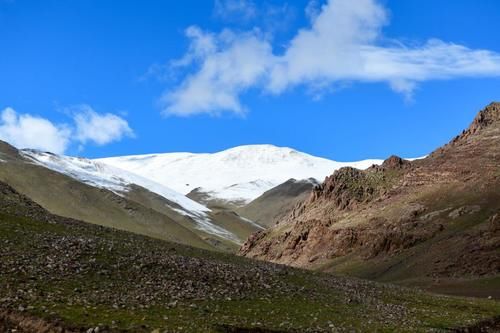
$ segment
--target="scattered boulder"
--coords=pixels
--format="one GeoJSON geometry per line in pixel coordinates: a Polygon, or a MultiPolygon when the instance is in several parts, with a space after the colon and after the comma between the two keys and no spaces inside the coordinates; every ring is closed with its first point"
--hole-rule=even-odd
{"type": "Polygon", "coordinates": [[[412,203],[405,207],[405,208],[398,222],[401,223],[409,222],[414,220],[420,215],[426,211],[426,207],[423,205],[419,203],[412,203]]]}
{"type": "Polygon", "coordinates": [[[465,215],[473,214],[479,212],[481,208],[479,205],[472,205],[470,206],[466,206],[460,207],[450,212],[448,216],[453,219],[455,219],[465,215]]]}
{"type": "Polygon", "coordinates": [[[500,231],[500,214],[498,213],[495,214],[489,218],[489,224],[490,230],[491,232],[495,232],[500,231]]]}
{"type": "Polygon", "coordinates": [[[441,210],[430,212],[420,217],[420,220],[423,221],[427,221],[432,220],[438,217],[444,213],[448,212],[451,208],[446,208],[441,210]]]}

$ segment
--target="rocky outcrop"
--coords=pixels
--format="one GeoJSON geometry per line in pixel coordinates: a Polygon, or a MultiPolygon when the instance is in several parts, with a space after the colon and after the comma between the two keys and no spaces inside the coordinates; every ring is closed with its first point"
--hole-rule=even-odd
{"type": "Polygon", "coordinates": [[[354,271],[364,277],[383,276],[397,270],[400,277],[411,272],[412,276],[479,276],[500,274],[500,255],[493,244],[500,242],[498,210],[500,205],[500,103],[493,103],[480,112],[467,130],[447,145],[437,150],[427,158],[410,162],[392,155],[381,166],[375,166],[363,171],[351,168],[342,168],[326,178],[324,182],[314,188],[309,198],[298,205],[272,229],[251,236],[240,250],[240,255],[308,268],[320,268],[350,273],[349,265],[343,264],[337,268],[336,263],[354,260],[360,263],[354,271]],[[391,266],[390,262],[400,262],[395,266],[391,266]],[[454,254],[448,257],[447,252],[454,254]]]}
{"type": "Polygon", "coordinates": [[[464,138],[468,137],[477,133],[483,129],[488,127],[494,124],[500,120],[500,103],[495,102],[488,105],[484,110],[480,111],[469,127],[462,135],[463,139],[464,138]]]}
{"type": "Polygon", "coordinates": [[[361,204],[369,202],[378,196],[386,194],[395,188],[400,179],[403,170],[411,167],[411,163],[396,156],[391,156],[380,166],[374,166],[364,171],[349,167],[342,168],[334,172],[331,176],[327,177],[323,183],[314,187],[309,202],[310,203],[320,200],[327,201],[340,210],[352,209],[361,204]],[[389,171],[397,171],[395,173],[389,171]]]}
{"type": "Polygon", "coordinates": [[[382,167],[386,169],[393,170],[397,170],[406,168],[410,166],[411,165],[410,161],[402,159],[401,157],[394,155],[392,155],[382,163],[382,167]]]}
{"type": "Polygon", "coordinates": [[[369,180],[369,176],[365,173],[359,170],[349,167],[346,168],[342,168],[334,172],[334,174],[326,178],[323,184],[317,186],[313,189],[310,200],[312,202],[319,200],[325,200],[332,201],[340,210],[352,208],[358,204],[370,200],[377,192],[376,184],[369,180]]]}
{"type": "Polygon", "coordinates": [[[294,223],[292,228],[276,237],[269,237],[272,231],[262,231],[251,236],[240,250],[240,254],[254,258],[258,258],[288,264],[307,267],[314,263],[345,256],[354,253],[363,259],[367,259],[394,254],[416,245],[433,237],[443,230],[443,225],[437,222],[429,223],[423,221],[419,218],[425,210],[420,206],[410,206],[402,212],[402,216],[392,221],[384,217],[373,217],[361,225],[340,227],[334,222],[323,219],[304,220],[294,223]]]}
{"type": "Polygon", "coordinates": [[[454,146],[459,145],[466,144],[468,141],[480,138],[482,133],[492,128],[499,130],[497,125],[500,121],[500,102],[493,102],[485,108],[479,112],[472,122],[468,128],[464,130],[461,134],[455,137],[449,144],[444,146],[443,148],[440,148],[436,151],[441,151],[441,150],[450,146],[454,146]]]}

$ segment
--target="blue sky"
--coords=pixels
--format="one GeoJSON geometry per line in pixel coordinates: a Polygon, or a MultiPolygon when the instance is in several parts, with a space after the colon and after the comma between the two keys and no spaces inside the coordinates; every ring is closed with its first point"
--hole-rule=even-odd
{"type": "Polygon", "coordinates": [[[461,0],[455,1],[415,0],[245,1],[241,0],[129,1],[93,0],[56,1],[0,0],[0,137],[21,147],[27,146],[89,157],[98,157],[173,151],[212,152],[239,145],[264,143],[292,147],[311,154],[342,161],[387,157],[392,154],[411,157],[424,155],[446,142],[468,125],[477,112],[489,102],[500,99],[500,39],[496,34],[500,20],[500,2],[493,0],[461,0]]]}

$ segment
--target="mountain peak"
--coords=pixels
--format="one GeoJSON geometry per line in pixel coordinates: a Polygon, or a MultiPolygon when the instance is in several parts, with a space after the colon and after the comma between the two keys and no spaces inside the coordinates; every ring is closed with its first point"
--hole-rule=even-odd
{"type": "Polygon", "coordinates": [[[410,162],[398,156],[394,155],[393,155],[388,158],[382,163],[382,167],[386,168],[387,169],[401,169],[410,164],[410,162]]]}
{"type": "Polygon", "coordinates": [[[344,166],[352,166],[362,169],[367,168],[374,164],[380,164],[382,160],[369,160],[354,162],[338,162],[315,156],[287,147],[280,147],[269,144],[239,146],[214,153],[186,154],[172,153],[158,154],[144,158],[137,156],[100,159],[104,163],[139,174],[184,194],[188,194],[196,188],[218,199],[227,202],[250,202],[272,188],[285,182],[290,178],[301,179],[314,178],[318,180],[322,180],[334,171],[344,166]]]}
{"type": "Polygon", "coordinates": [[[478,114],[468,129],[471,133],[475,133],[480,130],[489,126],[492,124],[500,121],[500,102],[493,102],[481,111],[478,114]]]}
{"type": "MultiPolygon", "coordinates": [[[[484,144],[484,139],[495,138],[500,130],[500,102],[492,102],[478,113],[468,128],[466,129],[460,134],[455,137],[447,144],[436,149],[430,156],[436,157],[441,156],[446,152],[455,147],[464,145],[473,141],[479,142],[480,141],[484,144]]],[[[497,140],[488,140],[487,145],[495,145],[497,140]]]]}
{"type": "Polygon", "coordinates": [[[249,144],[247,145],[243,145],[237,146],[224,150],[225,151],[229,151],[250,150],[259,150],[264,151],[269,150],[273,151],[274,150],[294,150],[291,148],[287,147],[283,147],[270,144],[249,144]]]}

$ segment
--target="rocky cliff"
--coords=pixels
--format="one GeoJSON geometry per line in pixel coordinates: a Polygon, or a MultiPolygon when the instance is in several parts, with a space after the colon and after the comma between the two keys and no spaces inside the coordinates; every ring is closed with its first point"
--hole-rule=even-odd
{"type": "Polygon", "coordinates": [[[500,271],[500,233],[499,229],[500,195],[500,103],[492,103],[479,113],[467,130],[423,159],[410,162],[395,156],[390,157],[380,166],[375,166],[363,171],[351,168],[345,168],[338,170],[313,189],[308,198],[294,207],[275,227],[252,235],[242,247],[239,253],[245,256],[296,266],[337,272],[383,280],[400,281],[457,278],[499,277],[500,271]]]}

